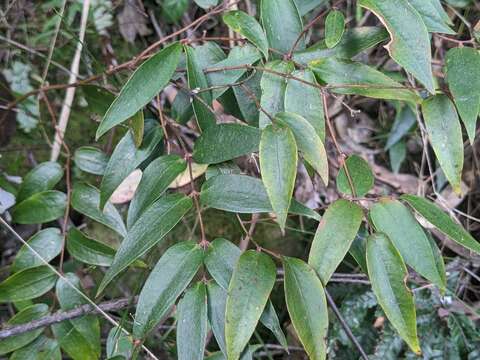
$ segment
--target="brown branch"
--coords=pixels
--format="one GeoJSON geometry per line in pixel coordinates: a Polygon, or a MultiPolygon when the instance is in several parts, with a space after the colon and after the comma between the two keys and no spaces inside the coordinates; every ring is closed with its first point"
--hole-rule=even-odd
{"type": "MultiPolygon", "coordinates": [[[[129,306],[131,299],[129,298],[123,298],[99,303],[97,309],[90,304],[86,304],[67,311],[59,311],[55,313],[36,320],[26,323],[13,326],[0,330],[0,339],[3,339],[54,324],[73,319],[86,315],[96,314],[100,313],[99,309],[103,311],[115,311],[123,309],[129,306]]],[[[138,298],[134,298],[133,304],[136,304],[138,298]]]]}

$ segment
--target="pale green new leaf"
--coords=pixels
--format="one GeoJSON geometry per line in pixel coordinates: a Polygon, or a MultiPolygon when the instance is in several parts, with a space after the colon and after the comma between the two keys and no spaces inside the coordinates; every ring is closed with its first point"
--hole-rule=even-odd
{"type": "Polygon", "coordinates": [[[386,235],[381,233],[377,233],[370,236],[367,240],[367,260],[368,272],[372,287],[375,294],[387,317],[399,334],[407,343],[414,352],[419,354],[421,350],[418,341],[417,335],[415,306],[411,291],[407,287],[405,281],[408,275],[407,269],[398,251],[386,235]]]}
{"type": "Polygon", "coordinates": [[[107,111],[100,124],[97,130],[96,135],[97,140],[110,129],[128,119],[134,115],[153,99],[168,83],[172,77],[179,62],[182,49],[181,43],[176,42],[163,49],[146,61],[135,71],[124,86],[107,111]]]}
{"type": "Polygon", "coordinates": [[[257,47],[264,55],[265,59],[268,59],[269,44],[265,34],[261,26],[255,18],[242,11],[237,10],[228,12],[223,15],[223,20],[228,27],[234,31],[238,33],[247,39],[257,47]]]}
{"type": "Polygon", "coordinates": [[[297,40],[300,36],[296,49],[301,51],[305,46],[304,36],[300,37],[303,29],[302,19],[293,0],[261,0],[260,7],[261,21],[267,37],[270,47],[286,55],[290,51],[297,40]]]}
{"type": "Polygon", "coordinates": [[[264,309],[271,291],[274,285],[276,276],[276,268],[274,263],[269,256],[263,253],[252,250],[248,250],[241,255],[234,270],[229,286],[226,305],[226,319],[225,332],[227,355],[228,360],[238,360],[242,352],[254,331],[264,309]]]}
{"type": "Polygon", "coordinates": [[[268,125],[262,132],[259,154],[262,179],[266,189],[273,210],[277,217],[277,222],[282,230],[284,229],[293,193],[297,168],[297,147],[293,133],[289,128],[278,124],[268,125]]]}
{"type": "Polygon", "coordinates": [[[409,72],[423,84],[432,95],[435,91],[435,87],[431,65],[431,55],[429,34],[421,16],[407,0],[358,0],[359,5],[366,8],[374,13],[388,30],[390,35],[391,40],[385,47],[394,61],[395,61],[409,72]]]}
{"type": "Polygon", "coordinates": [[[345,30],[345,18],[342,12],[337,10],[331,10],[327,16],[325,22],[325,43],[328,48],[332,48],[336,46],[340,41],[342,37],[345,30]]]}
{"type": "Polygon", "coordinates": [[[455,192],[459,194],[461,191],[461,180],[464,158],[463,143],[461,127],[455,107],[449,98],[445,95],[437,95],[425,100],[422,104],[422,111],[429,139],[439,163],[445,175],[455,192]]]}
{"type": "MultiPolygon", "coordinates": [[[[312,125],[323,143],[325,139],[325,124],[323,102],[320,89],[306,84],[292,78],[288,79],[288,80],[285,92],[285,99],[284,108],[286,112],[296,113],[304,118],[312,125]]],[[[315,76],[309,68],[304,70],[296,70],[292,72],[292,76],[309,82],[315,84],[317,84],[315,76]]]]}
{"type": "Polygon", "coordinates": [[[308,263],[317,273],[323,284],[327,284],[330,278],[347,253],[357,233],[363,218],[363,213],[361,208],[354,203],[343,199],[339,199],[328,207],[320,222],[313,240],[309,255],[308,263]]]}
{"type": "Polygon", "coordinates": [[[177,244],[168,249],[160,259],[150,274],[143,287],[138,300],[133,329],[133,334],[135,339],[144,339],[147,335],[168,312],[178,297],[188,285],[198,270],[202,262],[204,254],[203,250],[197,243],[186,241],[177,244]]]}
{"type": "Polygon", "coordinates": [[[406,194],[400,197],[404,200],[424,218],[433,225],[440,231],[459,244],[479,254],[480,254],[480,243],[473,238],[470,233],[432,202],[422,197],[406,194]]]}
{"type": "Polygon", "coordinates": [[[477,49],[466,47],[450,49],[447,53],[445,61],[446,65],[446,78],[456,106],[467,131],[471,143],[473,143],[475,136],[477,119],[480,111],[480,55],[477,49]]]}
{"type": "Polygon", "coordinates": [[[143,255],[163,238],[181,219],[192,206],[192,199],[182,194],[177,193],[162,197],[152,204],[142,215],[129,230],[115,256],[113,263],[105,275],[98,289],[97,294],[101,293],[114,277],[143,255]]]}
{"type": "Polygon", "coordinates": [[[329,178],[328,161],[326,151],[321,139],[317,134],[314,128],[306,119],[299,115],[292,113],[283,112],[277,114],[275,118],[277,122],[286,126],[291,130],[294,136],[298,149],[305,159],[317,172],[319,174],[325,185],[328,185],[329,178]]]}
{"type": "Polygon", "coordinates": [[[408,208],[398,201],[384,198],[371,207],[369,215],[371,220],[377,231],[385,233],[399,251],[406,263],[410,266],[417,272],[436,285],[441,289],[445,289],[444,275],[439,272],[439,268],[436,264],[438,253],[431,245],[424,231],[408,208]]]}
{"type": "Polygon", "coordinates": [[[284,257],[283,260],[285,275],[284,283],[286,304],[294,328],[310,359],[315,360],[321,360],[326,358],[326,339],[328,327],[328,314],[326,300],[324,290],[321,282],[314,270],[300,259],[284,257]]]}
{"type": "Polygon", "coordinates": [[[205,283],[199,282],[194,286],[185,292],[184,296],[179,302],[177,308],[177,329],[176,336],[177,340],[178,356],[178,360],[203,360],[206,342],[208,327],[207,320],[207,293],[205,283]]]}

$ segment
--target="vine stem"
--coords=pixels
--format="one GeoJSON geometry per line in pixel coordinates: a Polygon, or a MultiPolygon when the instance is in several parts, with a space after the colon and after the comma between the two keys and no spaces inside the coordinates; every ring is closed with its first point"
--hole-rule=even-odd
{"type": "Polygon", "coordinates": [[[201,234],[201,238],[199,243],[202,247],[206,248],[209,243],[206,238],[205,231],[200,205],[198,199],[198,193],[195,188],[192,167],[192,157],[189,153],[186,157],[190,179],[191,190],[191,194],[196,209],[197,215],[199,221],[201,234]]]}

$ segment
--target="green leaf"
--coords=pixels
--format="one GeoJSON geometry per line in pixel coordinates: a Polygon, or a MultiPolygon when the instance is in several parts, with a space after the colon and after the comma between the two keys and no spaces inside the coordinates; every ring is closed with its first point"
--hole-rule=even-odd
{"type": "Polygon", "coordinates": [[[208,319],[217,343],[222,353],[226,356],[225,327],[225,311],[226,307],[227,291],[216,283],[212,281],[207,283],[208,305],[208,319]]]}
{"type": "Polygon", "coordinates": [[[198,270],[202,262],[204,254],[203,250],[199,245],[189,241],[185,241],[177,244],[169,248],[160,259],[150,274],[139,296],[133,329],[134,338],[139,339],[145,338],[146,336],[168,312],[175,301],[188,285],[198,270]]]}
{"type": "Polygon", "coordinates": [[[63,169],[58,162],[45,162],[38,165],[25,176],[19,188],[16,198],[17,204],[35,194],[53,189],[56,184],[60,181],[63,176],[63,169]]]}
{"type": "Polygon", "coordinates": [[[121,216],[113,204],[107,202],[103,210],[100,210],[100,191],[93,186],[88,184],[76,183],[72,192],[71,204],[74,209],[84,215],[108,227],[124,237],[127,232],[121,216]]]}
{"type": "MultiPolygon", "coordinates": [[[[211,242],[206,254],[204,261],[205,266],[212,277],[225,291],[228,290],[228,286],[235,266],[241,254],[241,250],[229,241],[221,238],[219,238],[211,242]]],[[[272,332],[282,346],[286,348],[287,346],[286,340],[280,325],[278,317],[272,303],[268,301],[265,309],[260,318],[260,322],[272,332]]],[[[224,330],[222,333],[222,340],[223,338],[224,330]]],[[[219,337],[216,335],[217,341],[219,337]]],[[[225,312],[223,308],[223,315],[225,312]]]]}
{"type": "Polygon", "coordinates": [[[465,47],[451,49],[447,52],[446,59],[446,78],[456,106],[467,131],[471,143],[473,143],[475,137],[477,117],[480,111],[480,55],[476,49],[465,47]]]}
{"type": "Polygon", "coordinates": [[[368,272],[366,261],[366,241],[368,234],[367,229],[363,226],[362,226],[356,236],[349,250],[349,254],[353,257],[364,273],[367,274],[368,272]]]}
{"type": "Polygon", "coordinates": [[[385,150],[387,150],[400,141],[410,130],[417,121],[416,116],[410,106],[404,106],[397,110],[397,112],[394,123],[390,132],[385,146],[385,150]]]}
{"type": "Polygon", "coordinates": [[[290,315],[293,326],[310,359],[315,360],[326,359],[326,339],[328,327],[328,314],[326,300],[324,290],[321,282],[312,268],[301,260],[295,258],[283,257],[283,263],[285,274],[284,285],[287,308],[290,315]]]}
{"type": "Polygon", "coordinates": [[[138,149],[140,147],[143,139],[144,131],[144,115],[143,110],[139,110],[136,114],[131,117],[129,123],[129,127],[132,133],[134,140],[135,145],[138,149]]]}
{"type": "Polygon", "coordinates": [[[112,154],[105,170],[100,187],[100,209],[103,209],[108,200],[115,190],[130,173],[132,172],[154,152],[163,136],[162,130],[158,127],[153,127],[146,135],[141,148],[137,149],[135,145],[134,138],[132,132],[128,131],[123,138],[119,141],[112,154]]]}
{"type": "Polygon", "coordinates": [[[69,321],[65,321],[52,325],[52,331],[60,346],[65,353],[73,360],[94,360],[99,359],[99,355],[92,348],[88,342],[73,326],[69,321]]]}
{"type": "Polygon", "coordinates": [[[429,32],[442,33],[454,35],[456,33],[446,24],[445,20],[439,12],[437,6],[441,7],[439,0],[407,0],[415,9],[419,13],[429,32]],[[434,5],[436,1],[438,5],[434,5]]]}
{"type": "MultiPolygon", "coordinates": [[[[86,343],[90,347],[90,352],[97,360],[100,356],[101,351],[100,334],[100,327],[98,317],[94,315],[86,315],[75,319],[68,320],[69,323],[86,343]]],[[[78,289],[82,288],[79,277],[72,273],[65,273],[65,279],[62,278],[58,279],[56,287],[56,293],[61,309],[65,311],[71,310],[82,305],[88,304],[87,300],[82,297],[77,291],[72,288],[72,285],[78,289]]],[[[60,341],[60,345],[63,346],[62,341],[60,341]]]]}
{"type": "Polygon", "coordinates": [[[410,266],[417,272],[436,285],[441,289],[445,289],[446,285],[443,280],[443,275],[439,273],[436,263],[437,252],[431,246],[425,233],[411,212],[401,202],[384,198],[371,207],[369,215],[377,231],[385,233],[399,251],[406,263],[410,266]]]}
{"type": "Polygon", "coordinates": [[[215,164],[230,160],[253,152],[257,152],[259,146],[261,133],[258,128],[239,124],[229,123],[227,124],[221,124],[210,127],[202,133],[200,137],[195,142],[193,154],[193,159],[200,164],[215,164]]]}
{"type": "Polygon", "coordinates": [[[75,151],[74,158],[75,165],[81,170],[85,172],[97,175],[103,175],[108,162],[108,156],[104,152],[97,148],[88,146],[84,146],[79,148],[75,151]]]}
{"type": "Polygon", "coordinates": [[[69,254],[77,260],[90,265],[103,266],[110,266],[115,256],[115,250],[109,246],[103,243],[88,237],[74,227],[69,230],[66,245],[69,254]]]}
{"type": "Polygon", "coordinates": [[[407,269],[398,251],[386,235],[379,233],[370,236],[367,240],[367,262],[369,277],[372,284],[372,288],[379,302],[387,317],[399,334],[407,343],[414,352],[418,354],[421,352],[417,336],[415,307],[411,291],[407,287],[405,281],[408,275],[407,269]]]}
{"type": "Polygon", "coordinates": [[[102,120],[97,130],[96,135],[97,140],[110,129],[128,119],[134,115],[153,99],[168,83],[172,77],[180,60],[182,48],[180,42],[175,42],[160,51],[142,64],[131,76],[111,105],[102,120]]]}
{"type": "Polygon", "coordinates": [[[268,125],[262,132],[259,154],[261,174],[273,210],[277,217],[277,221],[281,229],[284,229],[293,192],[295,182],[297,166],[297,147],[293,133],[288,127],[276,125],[268,125]]]}
{"type": "MultiPolygon", "coordinates": [[[[43,332],[44,328],[39,328],[39,329],[28,331],[22,334],[13,336],[0,340],[0,355],[3,355],[23,347],[30,343],[38,337],[43,332]]],[[[13,316],[10,320],[6,322],[5,326],[12,326],[27,323],[34,320],[38,320],[48,314],[49,310],[47,304],[35,304],[24,309],[13,316]]]]}
{"type": "Polygon", "coordinates": [[[177,338],[178,360],[203,360],[208,328],[207,309],[207,295],[205,283],[198,282],[195,286],[185,292],[185,294],[178,304],[177,309],[177,338]]]}
{"type": "Polygon", "coordinates": [[[43,335],[41,335],[32,342],[25,346],[17,350],[10,356],[9,360],[61,360],[62,358],[60,348],[58,342],[54,339],[49,338],[43,335]]]}
{"type": "Polygon", "coordinates": [[[436,205],[425,198],[413,195],[405,194],[400,197],[404,200],[424,218],[433,225],[440,231],[459,244],[479,254],[480,254],[480,244],[471,236],[469,232],[456,222],[447,214],[439,208],[436,205]]]}
{"type": "Polygon", "coordinates": [[[328,58],[311,61],[309,66],[318,78],[328,84],[333,92],[341,94],[353,94],[380,99],[384,99],[401,100],[414,103],[418,103],[420,99],[416,93],[408,89],[381,72],[371,67],[361,63],[352,61],[332,58],[328,58]],[[342,85],[348,85],[343,88],[342,85]]]}
{"type": "Polygon", "coordinates": [[[212,7],[217,5],[219,0],[194,0],[195,3],[200,7],[204,9],[208,9],[212,7]]]}
{"type": "Polygon", "coordinates": [[[306,119],[299,115],[292,113],[282,112],[284,113],[278,113],[275,118],[277,122],[284,125],[289,128],[292,132],[299,150],[305,159],[318,173],[325,184],[328,185],[328,161],[326,152],[323,144],[320,138],[317,134],[314,128],[306,119]]]}
{"type": "Polygon", "coordinates": [[[406,147],[406,143],[403,139],[391,147],[388,152],[389,154],[390,163],[392,171],[396,174],[399,173],[401,166],[403,162],[406,158],[407,151],[406,147]]]}
{"type": "Polygon", "coordinates": [[[345,164],[341,167],[336,180],[338,190],[343,193],[353,196],[350,182],[345,171],[345,167],[347,168],[349,173],[356,197],[362,197],[372,189],[374,184],[374,176],[368,162],[362,158],[356,155],[351,155],[345,160],[345,164]]]}
{"type": "Polygon", "coordinates": [[[98,289],[97,295],[102,292],[111,280],[160,241],[181,219],[192,206],[192,199],[182,194],[177,193],[164,196],[160,198],[148,208],[129,230],[115,256],[113,263],[105,275],[98,289]]]}
{"type": "MultiPolygon", "coordinates": [[[[285,101],[284,108],[286,112],[295,113],[302,116],[305,119],[312,125],[322,142],[325,140],[325,125],[323,103],[322,97],[319,89],[305,84],[295,79],[288,79],[288,80],[285,92],[285,101]]],[[[296,70],[292,72],[292,76],[299,78],[312,83],[316,83],[315,75],[313,73],[309,68],[304,70],[296,70]]]]}
{"type": "Polygon", "coordinates": [[[207,168],[205,175],[206,180],[218,175],[237,175],[241,173],[241,169],[233,162],[229,161],[223,163],[211,165],[207,168]]]}
{"type": "Polygon", "coordinates": [[[426,100],[422,104],[422,111],[430,142],[440,165],[445,175],[455,192],[459,194],[461,191],[461,180],[464,158],[463,143],[461,127],[455,107],[449,98],[445,95],[437,95],[426,100]]]}
{"type": "Polygon", "coordinates": [[[268,59],[268,54],[269,46],[268,41],[264,32],[262,28],[255,18],[242,11],[237,10],[228,12],[223,15],[223,20],[228,27],[234,31],[238,33],[247,39],[259,49],[264,55],[265,59],[268,59]]]}
{"type": "MultiPolygon", "coordinates": [[[[265,188],[261,180],[253,177],[242,175],[218,175],[211,178],[204,183],[200,195],[201,204],[214,208],[226,211],[240,213],[268,213],[273,211],[265,188]]],[[[314,219],[319,220],[320,216],[314,211],[293,199],[288,212],[308,217],[314,219]]]]}
{"type": "Polygon", "coordinates": [[[294,0],[295,3],[301,16],[308,15],[306,14],[318,7],[327,3],[327,0],[294,0]]]}
{"type": "Polygon", "coordinates": [[[234,270],[229,286],[226,305],[226,318],[225,333],[227,354],[227,358],[233,360],[239,359],[242,352],[254,331],[268,300],[269,295],[274,285],[276,276],[276,268],[274,263],[268,255],[252,250],[248,250],[241,255],[234,270]]]}
{"type": "Polygon", "coordinates": [[[106,343],[106,354],[109,359],[116,356],[121,356],[121,360],[131,358],[133,353],[134,347],[131,336],[125,333],[118,327],[114,327],[109,331],[106,343]]]}
{"type": "MultiPolygon", "coordinates": [[[[295,4],[294,0],[284,0],[280,1],[274,0],[261,0],[260,7],[261,21],[267,37],[270,47],[278,51],[283,54],[287,54],[300,36],[303,30],[302,20],[295,4]]],[[[303,35],[298,42],[296,49],[301,50],[305,48],[305,41],[303,35]]]]}
{"type": "Polygon", "coordinates": [[[363,218],[363,213],[361,208],[354,203],[343,199],[339,199],[330,205],[323,216],[313,240],[309,255],[308,263],[317,273],[323,284],[327,284],[330,278],[347,253],[357,233],[363,218]]]}
{"type": "Polygon", "coordinates": [[[144,171],[140,182],[128,209],[127,224],[128,228],[131,228],[135,222],[151,204],[157,200],[168,188],[171,183],[185,170],[187,165],[184,159],[177,155],[166,155],[158,158],[151,162],[144,171]]]}
{"type": "Polygon", "coordinates": [[[67,198],[65,194],[59,191],[53,190],[41,192],[33,195],[19,203],[12,209],[12,216],[15,222],[21,224],[38,224],[52,221],[64,216],[65,212],[67,198]]]}
{"type": "Polygon", "coordinates": [[[212,89],[213,99],[217,99],[228,90],[228,86],[237,82],[247,71],[247,66],[252,64],[261,59],[261,54],[255,47],[249,44],[241,46],[236,46],[231,49],[227,58],[213,64],[210,68],[211,70],[208,74],[208,79],[211,86],[214,86],[218,88],[212,89]],[[231,67],[239,67],[242,66],[246,66],[243,68],[218,71],[212,71],[215,69],[227,69],[231,67]]]}
{"type": "MultiPolygon", "coordinates": [[[[210,111],[209,106],[211,109],[212,103],[212,95],[210,91],[203,91],[192,97],[194,113],[199,127],[203,131],[208,127],[216,124],[216,119],[214,114],[210,111]]],[[[197,52],[192,48],[188,46],[185,46],[185,50],[187,65],[187,75],[189,88],[193,91],[197,91],[208,87],[207,79],[197,57],[197,52]]]]}
{"type": "Polygon", "coordinates": [[[15,302],[33,299],[38,297],[46,293],[55,285],[56,279],[56,275],[48,266],[37,266],[39,267],[25,269],[15,273],[2,282],[0,284],[0,302],[15,302]]]}
{"type": "Polygon", "coordinates": [[[336,46],[340,41],[344,33],[345,29],[345,18],[342,12],[337,10],[331,10],[327,16],[325,22],[325,43],[328,48],[332,48],[336,46]]]}
{"type": "Polygon", "coordinates": [[[394,61],[395,61],[416,78],[426,87],[429,92],[433,94],[435,92],[435,88],[431,65],[431,55],[429,34],[420,14],[410,4],[407,0],[359,0],[358,4],[373,12],[379,19],[389,32],[391,40],[385,47],[394,61]]]}
{"type": "Polygon", "coordinates": [[[306,65],[311,61],[317,60],[322,58],[333,57],[346,59],[350,59],[362,52],[377,45],[387,39],[388,39],[388,33],[383,27],[367,26],[363,27],[358,27],[347,29],[343,35],[339,43],[334,48],[328,48],[324,40],[321,41],[302,51],[295,52],[292,59],[296,62],[306,65]]]}
{"type": "MultiPolygon", "coordinates": [[[[281,76],[270,72],[264,71],[260,82],[261,94],[260,104],[262,109],[273,117],[278,112],[284,111],[285,93],[287,83],[284,76],[281,76]]],[[[291,62],[277,61],[273,61],[264,65],[265,68],[277,73],[288,74],[294,70],[294,66],[291,62]]],[[[259,119],[259,127],[262,129],[272,122],[265,113],[260,112],[259,119]]]]}
{"type": "Polygon", "coordinates": [[[237,104],[243,117],[249,124],[253,126],[258,127],[260,111],[259,110],[257,104],[254,99],[261,99],[261,90],[260,85],[263,72],[259,71],[255,71],[253,75],[245,76],[243,86],[237,86],[233,87],[233,91],[237,102],[237,104]]]}
{"type": "Polygon", "coordinates": [[[49,262],[59,254],[62,248],[62,236],[60,230],[56,228],[46,228],[33,235],[28,241],[29,248],[24,244],[17,253],[17,254],[11,268],[12,273],[28,268],[44,265],[44,263],[29,247],[33,248],[45,261],[49,262]]]}

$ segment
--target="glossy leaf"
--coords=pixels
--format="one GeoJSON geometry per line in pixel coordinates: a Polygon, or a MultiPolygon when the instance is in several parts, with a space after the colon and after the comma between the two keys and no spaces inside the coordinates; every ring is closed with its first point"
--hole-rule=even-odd
{"type": "Polygon", "coordinates": [[[446,78],[456,106],[467,131],[471,144],[474,141],[476,128],[477,118],[480,112],[480,55],[476,49],[467,47],[453,48],[447,52],[446,59],[446,78]]]}
{"type": "Polygon", "coordinates": [[[456,193],[461,193],[461,180],[464,158],[462,133],[460,124],[457,113],[453,104],[449,98],[445,95],[437,95],[426,100],[422,104],[422,111],[430,142],[440,165],[446,177],[456,193]]]}
{"type": "Polygon", "coordinates": [[[294,0],[284,0],[280,1],[274,0],[261,0],[260,7],[261,21],[267,37],[270,47],[278,51],[283,54],[287,54],[292,48],[297,39],[300,38],[296,47],[297,50],[302,50],[305,46],[304,36],[300,37],[303,27],[302,20],[295,4],[294,0]]]}
{"type": "Polygon", "coordinates": [[[391,40],[385,47],[394,61],[395,61],[409,72],[423,84],[431,94],[435,93],[435,89],[431,65],[431,55],[429,35],[421,16],[407,0],[359,0],[358,4],[373,12],[380,20],[389,32],[391,40]]]}
{"type": "Polygon", "coordinates": [[[65,212],[67,198],[65,194],[59,191],[53,190],[41,192],[33,195],[19,203],[13,208],[12,215],[14,222],[21,224],[38,224],[52,221],[64,216],[65,212]]]}
{"type": "Polygon", "coordinates": [[[121,216],[113,204],[107,202],[103,210],[100,210],[100,191],[91,185],[80,183],[76,183],[72,192],[71,204],[74,209],[84,215],[106,226],[115,231],[122,236],[126,236],[126,229],[121,216]]]}
{"type": "Polygon", "coordinates": [[[101,266],[110,266],[115,255],[115,250],[109,246],[103,243],[88,237],[74,227],[69,230],[66,245],[69,254],[77,260],[87,264],[101,266]]]}
{"type": "MultiPolygon", "coordinates": [[[[62,248],[62,236],[60,230],[56,228],[46,228],[34,234],[28,241],[28,245],[36,251],[45,261],[49,262],[59,254],[62,248]]],[[[17,254],[11,268],[12,273],[28,268],[44,265],[44,263],[31,249],[24,244],[17,253],[17,254]]]]}
{"type": "MultiPolygon", "coordinates": [[[[287,84],[284,77],[270,72],[264,71],[260,82],[261,92],[260,104],[264,111],[273,116],[278,112],[284,111],[285,93],[287,84]]],[[[290,74],[294,69],[292,62],[273,61],[264,65],[265,68],[278,73],[290,74]]],[[[259,119],[259,127],[262,129],[272,122],[265,113],[260,112],[259,119]]]]}
{"type": "Polygon", "coordinates": [[[345,160],[345,164],[341,167],[336,180],[338,190],[345,194],[353,195],[351,187],[353,187],[356,197],[362,197],[372,189],[374,184],[374,176],[368,162],[356,155],[351,155],[345,160]],[[347,168],[350,179],[349,181],[345,170],[345,166],[347,168]]]}
{"type": "Polygon", "coordinates": [[[37,266],[39,267],[25,269],[15,273],[0,283],[0,302],[15,302],[37,298],[50,290],[55,285],[56,279],[56,275],[48,266],[37,266]]]}
{"type": "Polygon", "coordinates": [[[177,338],[178,360],[203,360],[207,334],[207,293],[205,283],[199,282],[194,286],[185,292],[185,294],[178,304],[177,309],[177,338]]]}
{"type": "Polygon", "coordinates": [[[369,215],[377,231],[385,233],[398,250],[407,264],[420,274],[442,289],[446,288],[443,279],[443,275],[439,273],[436,263],[437,254],[431,246],[425,233],[411,212],[401,202],[384,198],[371,207],[369,215]]]}
{"type": "Polygon", "coordinates": [[[411,291],[407,287],[405,281],[408,275],[407,269],[398,251],[386,235],[378,233],[370,236],[367,240],[367,263],[369,276],[372,286],[374,292],[387,317],[399,334],[407,343],[414,352],[418,354],[421,352],[417,336],[415,307],[411,291]]]}
{"type": "Polygon", "coordinates": [[[234,270],[229,286],[226,305],[226,319],[225,332],[227,355],[227,359],[237,360],[253,333],[262,313],[274,284],[276,276],[276,271],[275,264],[268,255],[252,250],[248,250],[241,255],[234,270]]]}
{"type": "Polygon", "coordinates": [[[131,76],[107,111],[100,124],[97,130],[96,135],[97,140],[110,129],[128,119],[134,115],[153,99],[168,83],[172,77],[179,62],[182,49],[180,43],[176,42],[163,49],[142,64],[131,76]]]}
{"type": "MultiPolygon", "coordinates": [[[[69,320],[68,322],[88,345],[90,349],[90,352],[97,360],[100,356],[101,351],[100,334],[100,324],[97,316],[93,315],[86,315],[75,319],[69,320]]],[[[56,293],[61,309],[67,311],[89,303],[82,296],[77,291],[72,288],[72,285],[81,290],[82,287],[79,279],[74,273],[65,273],[65,279],[61,278],[57,281],[56,289],[56,293]]],[[[60,344],[62,347],[62,343],[60,340],[60,344]]]]}
{"type": "Polygon", "coordinates": [[[257,128],[239,124],[229,123],[231,124],[221,124],[211,127],[204,131],[195,143],[193,157],[196,162],[202,164],[215,164],[230,160],[253,152],[257,152],[259,146],[261,133],[257,128]]]}
{"type": "MultiPolygon", "coordinates": [[[[272,208],[265,188],[261,180],[253,177],[242,175],[217,175],[204,183],[200,195],[200,199],[203,205],[226,211],[241,213],[265,213],[272,212],[272,208]]],[[[289,209],[289,213],[300,215],[319,220],[320,216],[314,211],[293,199],[289,209]]]]}
{"type": "Polygon", "coordinates": [[[292,132],[299,150],[305,159],[318,173],[325,184],[327,185],[329,180],[328,173],[328,161],[326,152],[323,143],[313,127],[306,119],[299,115],[285,112],[276,114],[276,121],[288,127],[292,132]]]}
{"type": "MultiPolygon", "coordinates": [[[[309,122],[312,126],[322,142],[325,140],[325,123],[322,97],[319,89],[305,84],[295,79],[288,79],[287,86],[285,92],[285,101],[284,108],[286,112],[295,113],[301,116],[309,122]]],[[[316,83],[315,75],[313,73],[309,68],[304,70],[296,70],[292,72],[292,76],[299,78],[312,83],[316,83]]]]}
{"type": "Polygon", "coordinates": [[[234,31],[238,33],[247,39],[259,49],[264,55],[265,59],[268,59],[268,50],[269,46],[268,41],[264,32],[262,28],[255,18],[242,11],[237,10],[235,11],[230,11],[223,15],[223,20],[228,27],[234,31]]]}
{"type": "Polygon", "coordinates": [[[357,233],[363,218],[363,213],[361,208],[354,203],[346,200],[340,199],[329,206],[322,218],[313,240],[309,255],[308,263],[317,273],[323,284],[327,284],[330,278],[347,253],[357,233]]]}
{"type": "Polygon", "coordinates": [[[167,189],[170,185],[177,177],[181,173],[186,170],[187,165],[184,159],[177,155],[166,155],[158,158],[151,162],[144,171],[142,177],[128,210],[127,224],[128,228],[131,228],[135,222],[149,206],[159,198],[167,189]]]}
{"type": "MultiPolygon", "coordinates": [[[[35,330],[25,332],[19,335],[13,336],[0,340],[0,355],[3,355],[25,346],[37,338],[43,332],[44,328],[40,328],[35,330]]],[[[49,311],[47,304],[36,304],[27,307],[16,314],[4,325],[8,326],[12,326],[27,323],[34,320],[37,320],[47,315],[49,311]]]]}
{"type": "Polygon", "coordinates": [[[135,315],[135,320],[133,328],[133,334],[135,339],[143,339],[168,312],[178,297],[188,285],[198,270],[203,260],[204,253],[201,247],[193,242],[184,241],[177,244],[168,249],[160,259],[150,274],[140,294],[135,315]]]}
{"type": "MultiPolygon", "coordinates": [[[[212,96],[210,91],[203,91],[192,97],[193,101],[193,106],[194,112],[199,128],[203,130],[210,126],[215,125],[216,121],[215,115],[211,112],[209,108],[212,104],[212,96]]],[[[193,91],[207,88],[208,86],[207,80],[202,68],[199,63],[198,55],[194,49],[188,46],[185,46],[185,51],[187,62],[187,68],[188,86],[193,91]]]]}
{"type": "Polygon", "coordinates": [[[216,341],[222,353],[226,356],[225,327],[225,312],[227,295],[227,291],[216,283],[212,281],[207,283],[208,305],[208,317],[210,325],[216,341]]]}
{"type": "Polygon", "coordinates": [[[160,241],[181,219],[192,206],[192,199],[181,194],[171,194],[160,198],[148,208],[129,230],[115,256],[113,263],[105,275],[99,287],[97,295],[102,292],[111,280],[160,241]]]}
{"type": "Polygon", "coordinates": [[[84,146],[79,148],[75,151],[74,158],[75,165],[81,170],[85,172],[97,175],[103,175],[108,162],[108,156],[104,152],[97,148],[88,146],[84,146]]]}
{"type": "Polygon", "coordinates": [[[324,40],[321,41],[304,50],[293,53],[293,60],[302,64],[306,65],[311,61],[317,60],[322,58],[333,57],[346,59],[350,59],[362,52],[388,39],[388,33],[383,27],[367,26],[363,27],[358,27],[347,29],[344,33],[339,43],[334,48],[328,48],[324,40]]]}
{"type": "Polygon", "coordinates": [[[447,24],[441,13],[439,13],[437,6],[441,9],[441,5],[439,0],[407,0],[415,9],[419,13],[429,32],[443,33],[448,34],[456,34],[447,24]],[[435,1],[437,4],[436,6],[435,1]]]}
{"type": "MultiPolygon", "coordinates": [[[[247,66],[259,61],[262,57],[259,51],[253,46],[249,44],[244,44],[246,45],[233,47],[230,51],[227,58],[220,61],[210,66],[210,70],[218,69],[247,66]]],[[[228,90],[229,85],[237,83],[242,76],[247,72],[247,67],[242,68],[218,71],[210,71],[208,74],[209,85],[217,87],[212,90],[213,99],[217,99],[228,90]]]]}
{"type": "Polygon", "coordinates": [[[326,339],[328,327],[328,314],[326,300],[324,290],[321,282],[311,267],[299,259],[284,257],[283,263],[285,274],[284,285],[287,308],[294,328],[310,359],[315,360],[326,359],[326,339]]]}
{"type": "Polygon", "coordinates": [[[469,232],[433,203],[425,198],[413,195],[405,194],[400,198],[404,200],[424,218],[433,225],[440,231],[459,244],[479,254],[480,254],[480,243],[473,238],[469,232]]]}
{"type": "Polygon", "coordinates": [[[22,201],[35,194],[53,189],[56,184],[60,181],[63,176],[63,169],[58,162],[44,162],[38,165],[25,176],[19,188],[16,198],[17,203],[22,201]]]}
{"type": "Polygon", "coordinates": [[[325,20],[325,43],[328,48],[332,48],[336,46],[340,41],[342,37],[345,30],[345,18],[342,12],[337,10],[330,11],[325,20]]]}
{"type": "Polygon", "coordinates": [[[297,145],[292,131],[287,127],[276,124],[267,126],[262,132],[259,153],[261,174],[272,208],[277,217],[277,221],[281,229],[284,229],[293,193],[296,175],[297,161],[297,145]]]}
{"type": "Polygon", "coordinates": [[[144,161],[154,152],[163,136],[161,129],[156,126],[146,134],[142,147],[138,149],[136,148],[133,135],[131,131],[127,132],[117,145],[114,150],[107,165],[100,187],[100,209],[103,209],[105,205],[115,190],[122,182],[130,174],[144,161]]]}
{"type": "Polygon", "coordinates": [[[352,94],[381,99],[403,100],[414,103],[418,103],[420,99],[416,93],[408,89],[381,72],[362,63],[332,58],[328,58],[312,61],[309,65],[317,77],[332,87],[332,92],[343,94],[352,94]],[[342,85],[348,85],[343,88],[342,85]]]}

